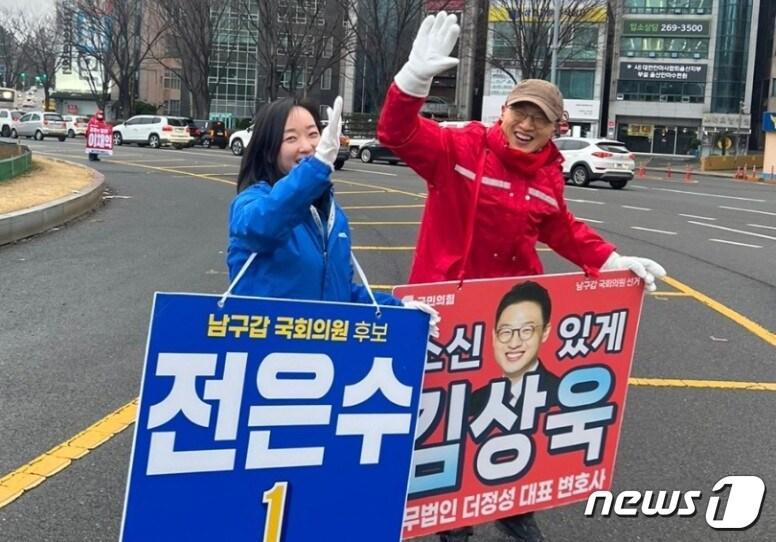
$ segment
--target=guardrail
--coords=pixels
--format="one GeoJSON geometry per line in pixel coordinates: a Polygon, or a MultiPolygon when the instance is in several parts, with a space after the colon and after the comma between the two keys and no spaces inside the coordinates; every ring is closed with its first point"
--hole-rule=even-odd
{"type": "Polygon", "coordinates": [[[28,171],[32,164],[32,153],[27,146],[22,146],[6,144],[2,144],[3,151],[8,150],[8,147],[18,148],[16,156],[4,157],[15,152],[13,151],[0,153],[0,182],[10,179],[28,171]]]}

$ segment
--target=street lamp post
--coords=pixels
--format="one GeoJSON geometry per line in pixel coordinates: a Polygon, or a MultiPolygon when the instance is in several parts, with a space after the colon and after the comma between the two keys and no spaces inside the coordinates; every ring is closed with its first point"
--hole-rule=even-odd
{"type": "Polygon", "coordinates": [[[551,81],[553,84],[557,84],[557,64],[558,46],[559,30],[560,8],[561,0],[553,0],[554,7],[553,26],[552,48],[551,67],[551,81]]]}
{"type": "Polygon", "coordinates": [[[744,108],[744,100],[740,100],[739,104],[738,125],[738,129],[736,135],[736,157],[738,157],[740,153],[740,141],[742,126],[742,119],[744,108]]]}

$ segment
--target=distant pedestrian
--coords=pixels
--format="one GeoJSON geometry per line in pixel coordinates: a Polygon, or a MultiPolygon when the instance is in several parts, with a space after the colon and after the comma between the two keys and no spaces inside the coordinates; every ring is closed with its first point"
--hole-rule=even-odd
{"type": "MultiPolygon", "coordinates": [[[[110,137],[111,126],[104,122],[104,114],[102,110],[98,110],[93,117],[92,117],[87,125],[85,136],[87,149],[95,147],[94,138],[94,132],[96,131],[103,135],[107,129],[108,137],[110,137]],[[92,133],[92,139],[90,142],[90,133],[92,133]]],[[[100,161],[99,153],[95,152],[89,152],[88,155],[90,161],[100,161]]],[[[105,145],[100,145],[101,147],[105,145]]]]}

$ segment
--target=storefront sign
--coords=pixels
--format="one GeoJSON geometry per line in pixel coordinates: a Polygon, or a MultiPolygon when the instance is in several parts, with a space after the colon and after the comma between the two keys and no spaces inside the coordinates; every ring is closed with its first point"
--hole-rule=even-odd
{"type": "Polygon", "coordinates": [[[620,62],[619,80],[646,80],[694,82],[705,82],[707,75],[707,66],[703,64],[650,63],[620,62]]]}
{"type": "Polygon", "coordinates": [[[598,121],[600,112],[600,102],[597,100],[578,100],[564,99],[564,105],[565,109],[568,113],[569,117],[572,121],[598,121]]]}
{"type": "Polygon", "coordinates": [[[776,112],[764,112],[762,120],[762,130],[765,132],[776,132],[776,112]]]}
{"type": "Polygon", "coordinates": [[[739,128],[743,131],[748,131],[750,128],[750,115],[746,114],[728,114],[708,113],[703,115],[702,123],[704,128],[717,130],[721,129],[734,130],[738,130],[739,128]]]}
{"type": "Polygon", "coordinates": [[[627,19],[624,24],[623,35],[651,36],[655,35],[664,36],[678,36],[707,37],[710,35],[709,28],[709,21],[664,21],[666,20],[657,21],[653,19],[627,19]]]}

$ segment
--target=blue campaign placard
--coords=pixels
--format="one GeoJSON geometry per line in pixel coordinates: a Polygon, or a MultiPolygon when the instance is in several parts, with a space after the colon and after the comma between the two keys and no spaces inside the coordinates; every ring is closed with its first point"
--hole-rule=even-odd
{"type": "Polygon", "coordinates": [[[776,131],[776,112],[764,112],[762,119],[762,130],[765,132],[772,132],[776,131]]]}
{"type": "Polygon", "coordinates": [[[396,542],[400,540],[426,350],[429,317],[418,310],[382,306],[379,316],[374,306],[350,304],[230,297],[222,310],[217,305],[218,296],[157,293],[154,301],[127,488],[121,539],[125,542],[184,541],[276,542],[345,541],[396,542]]]}

